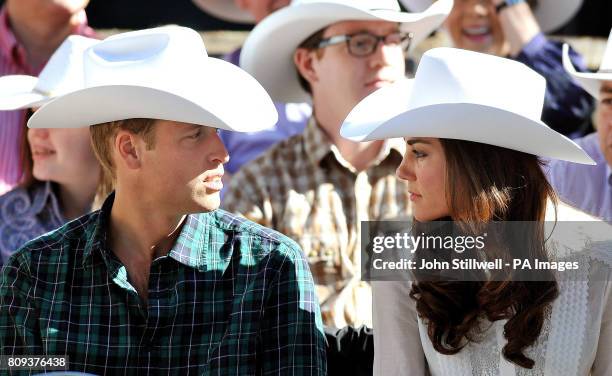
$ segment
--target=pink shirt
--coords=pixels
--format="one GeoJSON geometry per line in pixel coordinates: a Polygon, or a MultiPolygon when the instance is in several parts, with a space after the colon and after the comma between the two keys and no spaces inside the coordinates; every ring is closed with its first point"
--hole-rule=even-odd
{"type": "MultiPolygon", "coordinates": [[[[19,110],[17,111],[0,111],[0,195],[8,191],[19,183],[22,173],[20,144],[23,130],[25,111],[19,110]]],[[[4,6],[0,11],[0,76],[16,74],[38,75],[43,67],[31,67],[27,62],[25,49],[20,45],[11,29],[8,14],[4,6]]],[[[87,19],[83,10],[82,19],[74,33],[91,37],[95,37],[94,31],[87,26],[87,19]]]]}

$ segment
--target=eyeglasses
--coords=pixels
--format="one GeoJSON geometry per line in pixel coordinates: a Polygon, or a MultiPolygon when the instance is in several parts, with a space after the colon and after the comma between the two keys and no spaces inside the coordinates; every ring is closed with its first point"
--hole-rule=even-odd
{"type": "Polygon", "coordinates": [[[321,40],[317,46],[317,48],[324,48],[329,46],[346,42],[347,44],[349,53],[353,56],[358,57],[365,57],[371,55],[377,50],[379,43],[383,42],[386,45],[397,46],[401,46],[403,51],[407,51],[413,37],[413,33],[396,32],[385,36],[380,36],[372,34],[368,32],[361,32],[353,34],[332,36],[332,37],[321,40]]]}

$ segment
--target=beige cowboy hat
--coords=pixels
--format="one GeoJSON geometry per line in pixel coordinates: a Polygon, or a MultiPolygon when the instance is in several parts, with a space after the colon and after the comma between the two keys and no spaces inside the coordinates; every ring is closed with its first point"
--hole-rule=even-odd
{"type": "Polygon", "coordinates": [[[253,24],[255,21],[250,13],[241,9],[236,5],[234,0],[192,0],[202,10],[220,19],[233,22],[249,24],[253,24]]]}
{"type": "Polygon", "coordinates": [[[340,133],[345,138],[356,141],[363,141],[402,137],[430,137],[456,139],[484,143],[540,156],[587,164],[595,164],[585,151],[567,137],[553,130],[540,120],[544,102],[546,82],[543,77],[523,64],[509,59],[455,48],[436,48],[428,51],[422,57],[414,79],[401,81],[376,91],[361,101],[350,113],[343,123],[340,133]]]}
{"type": "MultiPolygon", "coordinates": [[[[538,0],[537,5],[533,10],[534,15],[541,29],[545,32],[549,32],[557,29],[564,25],[572,19],[581,7],[583,0],[538,0]]],[[[422,11],[432,4],[433,0],[400,0],[405,7],[411,11],[416,12],[422,11]]]]}

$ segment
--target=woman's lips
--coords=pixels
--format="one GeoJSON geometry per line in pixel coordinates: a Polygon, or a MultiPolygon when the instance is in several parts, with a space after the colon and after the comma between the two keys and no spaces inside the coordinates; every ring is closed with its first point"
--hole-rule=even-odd
{"type": "Polygon", "coordinates": [[[32,147],[31,154],[33,159],[36,160],[44,159],[49,157],[55,154],[55,151],[51,149],[43,147],[32,147]]]}

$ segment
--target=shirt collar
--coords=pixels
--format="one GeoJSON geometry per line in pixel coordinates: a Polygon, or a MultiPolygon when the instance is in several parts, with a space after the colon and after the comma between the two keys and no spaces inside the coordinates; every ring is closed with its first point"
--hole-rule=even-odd
{"type": "MultiPolygon", "coordinates": [[[[303,134],[305,150],[313,164],[320,167],[322,161],[327,157],[331,155],[341,165],[354,173],[355,170],[342,156],[337,148],[317,123],[315,117],[311,116],[303,134]]],[[[386,141],[383,148],[376,159],[373,165],[377,166],[383,162],[391,154],[399,153],[400,160],[405,151],[405,143],[400,139],[391,139],[386,141]]]]}
{"type": "Polygon", "coordinates": [[[110,249],[108,245],[108,232],[110,215],[116,193],[112,192],[105,200],[101,208],[97,213],[97,219],[93,227],[91,234],[87,236],[87,241],[84,248],[83,255],[83,264],[87,263],[90,260],[94,250],[100,251],[105,262],[109,268],[112,266],[108,257],[110,249]]]}
{"type": "Polygon", "coordinates": [[[201,271],[206,271],[208,258],[209,248],[212,248],[209,241],[210,233],[210,213],[195,215],[189,215],[184,219],[184,223],[180,233],[168,255],[171,258],[182,264],[195,268],[201,271]]]}
{"type": "Polygon", "coordinates": [[[37,216],[49,205],[51,206],[52,212],[55,217],[55,220],[59,223],[64,223],[65,221],[61,212],[57,198],[53,189],[53,184],[49,181],[45,181],[47,182],[35,183],[31,191],[32,204],[31,206],[32,214],[37,216]]]}
{"type": "MultiPolygon", "coordinates": [[[[226,245],[232,234],[232,230],[222,228],[216,219],[215,212],[192,214],[186,216],[180,234],[167,256],[182,264],[202,271],[211,270],[220,270],[224,272],[230,262],[232,253],[227,251],[226,245]],[[212,234],[212,227],[219,230],[212,234]]],[[[107,266],[110,271],[117,270],[120,265],[117,259],[112,255],[108,241],[108,232],[110,215],[114,199],[114,191],[105,201],[99,211],[97,221],[84,249],[84,263],[88,260],[95,250],[99,251],[107,266]]]]}

